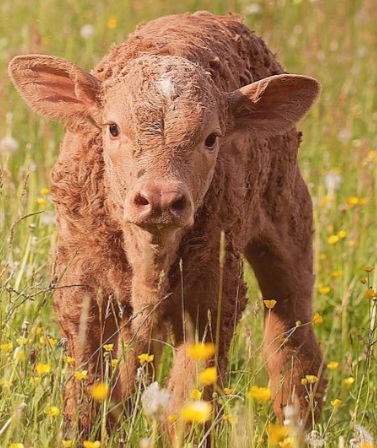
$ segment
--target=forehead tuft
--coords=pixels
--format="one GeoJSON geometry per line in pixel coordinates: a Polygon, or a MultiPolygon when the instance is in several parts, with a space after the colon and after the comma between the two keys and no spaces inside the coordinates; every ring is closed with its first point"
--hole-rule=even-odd
{"type": "Polygon", "coordinates": [[[172,78],[169,76],[164,76],[156,80],[156,85],[158,89],[162,94],[162,95],[168,99],[173,99],[177,97],[179,95],[178,90],[178,86],[175,85],[172,78]]]}

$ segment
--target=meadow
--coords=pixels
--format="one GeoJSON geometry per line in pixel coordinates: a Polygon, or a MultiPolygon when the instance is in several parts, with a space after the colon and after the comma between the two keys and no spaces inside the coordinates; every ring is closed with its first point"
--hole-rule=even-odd
{"type": "MultiPolygon", "coordinates": [[[[289,72],[307,74],[319,79],[323,87],[320,100],[300,125],[304,137],[300,152],[300,165],[313,197],[315,220],[314,236],[316,285],[313,296],[313,323],[328,364],[328,388],[322,416],[309,441],[295,436],[295,423],[280,427],[274,419],[261,350],[264,306],[253,275],[247,267],[245,272],[249,285],[249,303],[232,345],[228,387],[224,390],[217,389],[214,398],[223,413],[212,417],[212,447],[287,447],[312,446],[370,448],[377,445],[377,365],[376,360],[377,252],[377,11],[375,0],[258,0],[183,0],[176,2],[157,0],[90,1],[86,0],[36,0],[31,3],[20,0],[2,0],[0,4],[0,369],[0,444],[1,448],[114,447],[169,447],[164,435],[160,433],[156,416],[143,409],[141,388],[148,358],[144,358],[132,413],[117,431],[107,436],[103,428],[103,418],[111,404],[104,393],[96,432],[82,444],[77,442],[76,434],[64,432],[62,391],[68,376],[68,362],[53,313],[49,273],[49,251],[56,241],[54,208],[48,188],[50,171],[56,159],[63,131],[60,125],[41,119],[28,110],[7,77],[7,63],[17,54],[35,52],[62,56],[90,70],[107,51],[111,43],[123,41],[138,23],[166,14],[204,9],[221,14],[231,11],[242,14],[249,27],[263,37],[289,72]]],[[[196,422],[187,438],[176,442],[177,447],[203,446],[203,426],[196,422]]],[[[156,377],[162,387],[172,353],[167,349],[156,377]]],[[[200,386],[193,391],[193,398],[200,402],[200,386]]],[[[85,383],[85,377],[78,374],[76,380],[85,383]]]]}

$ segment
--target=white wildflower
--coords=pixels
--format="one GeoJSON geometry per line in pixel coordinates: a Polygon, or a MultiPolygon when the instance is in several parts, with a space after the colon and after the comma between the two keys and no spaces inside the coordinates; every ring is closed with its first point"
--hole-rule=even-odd
{"type": "Polygon", "coordinates": [[[328,191],[328,195],[332,196],[334,193],[339,187],[342,181],[342,178],[340,174],[333,171],[330,171],[325,175],[324,180],[325,186],[328,191]]]}
{"type": "Polygon", "coordinates": [[[90,39],[95,33],[95,29],[93,25],[89,24],[85,24],[81,29],[80,32],[81,36],[85,39],[90,39]]]}
{"type": "Polygon", "coordinates": [[[257,3],[253,3],[248,5],[244,8],[243,13],[246,15],[256,15],[261,13],[262,11],[262,6],[257,3]]]}
{"type": "Polygon", "coordinates": [[[162,412],[166,409],[169,403],[170,397],[170,393],[165,389],[160,389],[157,381],[155,381],[146,388],[143,393],[141,399],[142,404],[144,412],[146,416],[156,418],[160,416],[162,412]]]}
{"type": "Polygon", "coordinates": [[[320,434],[317,430],[312,430],[311,432],[307,434],[306,439],[307,444],[311,447],[321,447],[325,445],[325,440],[320,434]]]}
{"type": "Polygon", "coordinates": [[[290,433],[293,435],[298,434],[302,429],[302,420],[300,419],[299,412],[299,406],[297,402],[296,400],[296,402],[290,405],[285,406],[283,409],[284,418],[283,425],[289,428],[290,433]]]}
{"type": "Polygon", "coordinates": [[[152,443],[150,439],[146,438],[142,438],[144,439],[141,439],[139,444],[139,448],[150,448],[152,447],[152,443]]]}
{"type": "Polygon", "coordinates": [[[344,128],[340,130],[337,136],[337,139],[341,142],[347,142],[351,139],[353,135],[351,129],[347,128],[344,128]]]}
{"type": "Polygon", "coordinates": [[[360,448],[365,444],[373,446],[374,442],[373,443],[373,438],[369,431],[361,425],[357,424],[357,426],[356,424],[354,430],[356,437],[350,440],[350,447],[353,448],[360,448]]]}
{"type": "Polygon", "coordinates": [[[54,212],[49,212],[45,211],[41,216],[40,219],[41,223],[45,225],[55,225],[56,223],[56,216],[54,212]]]}
{"type": "Polygon", "coordinates": [[[17,140],[15,139],[10,135],[4,137],[4,138],[0,140],[0,150],[5,154],[14,154],[17,150],[19,148],[19,144],[17,140]]]}

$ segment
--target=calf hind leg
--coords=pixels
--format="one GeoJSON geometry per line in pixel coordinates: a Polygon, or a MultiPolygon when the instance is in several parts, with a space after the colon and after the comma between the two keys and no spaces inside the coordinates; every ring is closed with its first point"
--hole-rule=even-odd
{"type": "Polygon", "coordinates": [[[323,395],[326,384],[324,377],[324,368],[321,351],[313,330],[311,316],[311,297],[314,278],[312,271],[312,253],[311,230],[307,230],[307,244],[299,245],[293,241],[285,241],[283,237],[267,238],[252,242],[248,247],[245,254],[255,273],[264,298],[277,300],[275,307],[265,310],[265,324],[263,349],[267,369],[270,377],[274,400],[274,410],[280,420],[284,419],[284,407],[299,402],[300,416],[305,422],[305,426],[310,427],[314,420],[318,418],[323,402],[323,395]],[[313,375],[319,378],[309,377],[313,384],[304,384],[306,375],[313,375]]]}

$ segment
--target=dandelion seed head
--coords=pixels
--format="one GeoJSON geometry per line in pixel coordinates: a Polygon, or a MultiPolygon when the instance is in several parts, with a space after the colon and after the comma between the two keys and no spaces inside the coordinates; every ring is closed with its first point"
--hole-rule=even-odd
{"type": "Polygon", "coordinates": [[[144,413],[147,417],[157,418],[167,409],[170,399],[170,393],[165,389],[160,389],[159,385],[157,381],[155,381],[148,386],[144,391],[141,398],[141,401],[144,413]]]}
{"type": "Polygon", "coordinates": [[[325,174],[324,180],[325,186],[330,196],[339,188],[342,181],[342,176],[338,173],[334,171],[331,171],[325,174]]]}
{"type": "Polygon", "coordinates": [[[93,25],[89,24],[84,24],[86,25],[83,25],[80,31],[80,35],[81,35],[83,39],[89,39],[94,36],[95,32],[95,29],[93,25]]]}
{"type": "Polygon", "coordinates": [[[307,444],[311,447],[321,447],[325,445],[325,440],[320,434],[317,430],[312,430],[311,432],[307,434],[306,439],[307,444]]]}
{"type": "Polygon", "coordinates": [[[19,144],[17,140],[10,135],[8,135],[0,140],[0,151],[4,154],[12,155],[12,154],[16,153],[19,147],[19,144]]]}

